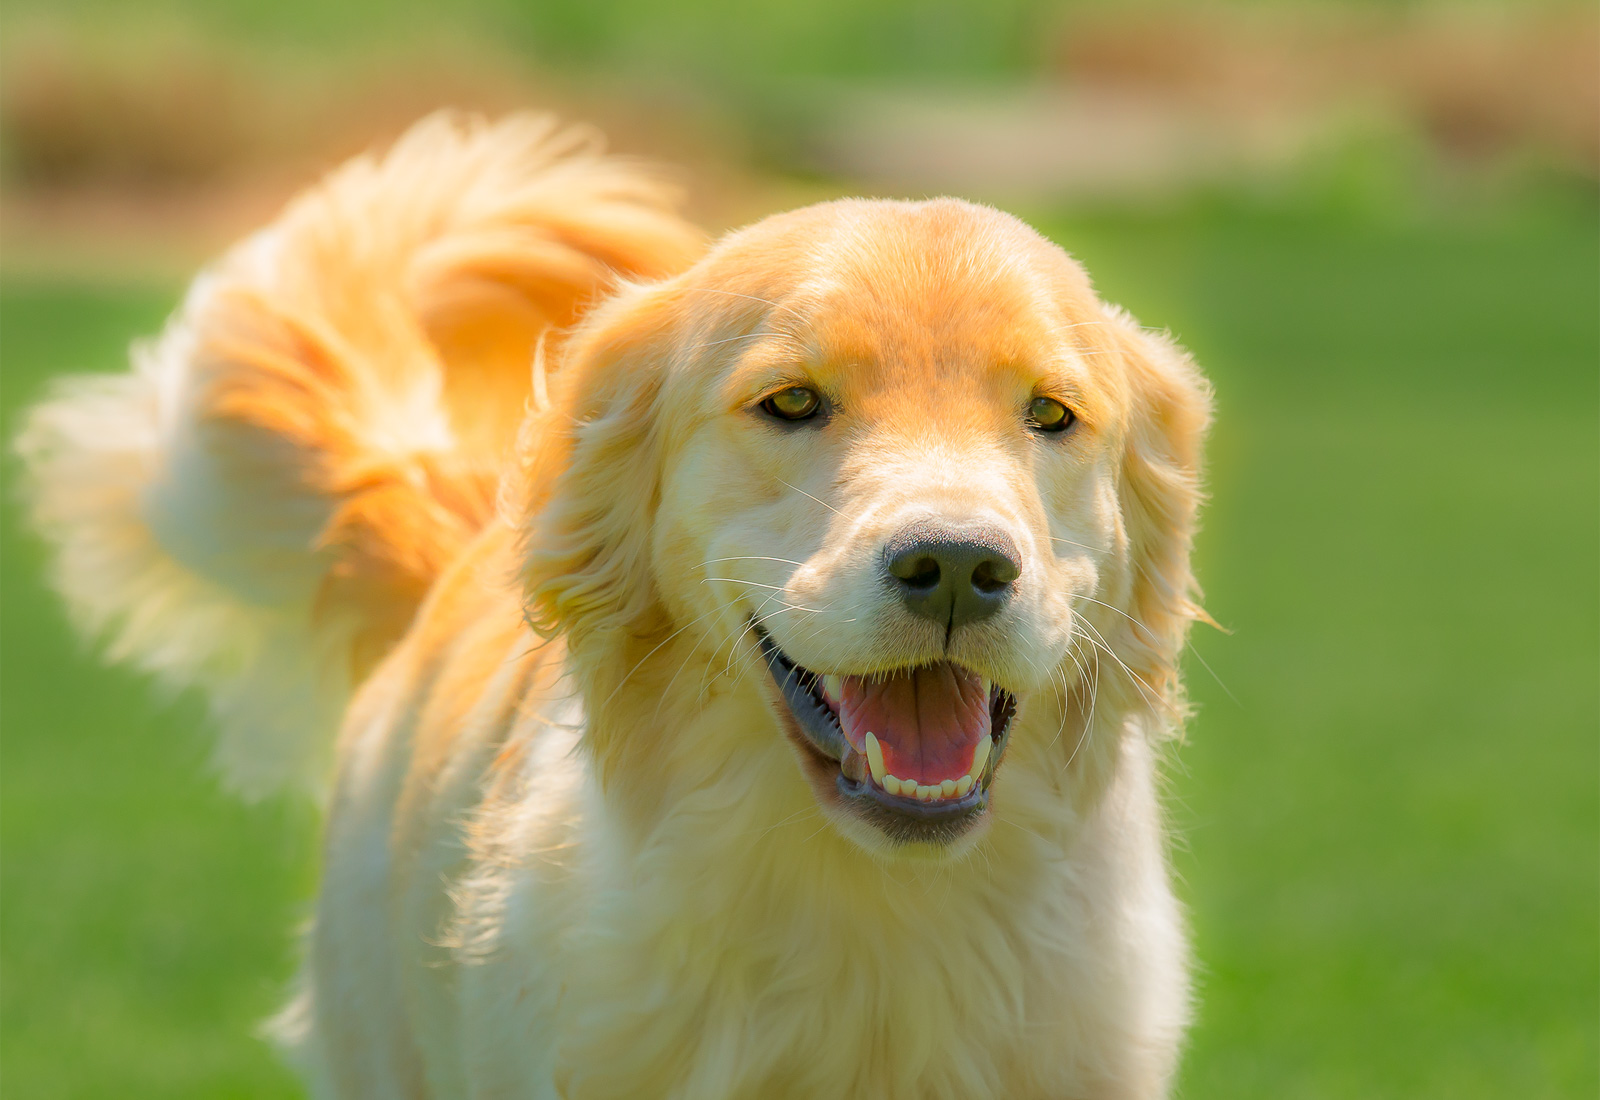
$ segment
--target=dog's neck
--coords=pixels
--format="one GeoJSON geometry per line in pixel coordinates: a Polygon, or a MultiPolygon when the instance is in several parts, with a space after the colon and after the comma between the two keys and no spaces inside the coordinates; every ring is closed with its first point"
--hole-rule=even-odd
{"type": "MultiPolygon", "coordinates": [[[[908,1035],[945,1034],[1000,1064],[1026,1062],[1039,1026],[1072,1028],[1068,995],[1118,997],[1105,906],[1126,906],[1153,877],[1130,845],[1139,816],[1123,808],[1152,805],[1149,750],[1121,715],[1066,699],[1064,710],[1037,703],[1020,715],[997,785],[991,820],[977,845],[956,859],[863,850],[827,820],[762,694],[757,668],[706,671],[706,653],[668,643],[652,654],[641,648],[608,656],[616,676],[585,678],[580,665],[599,819],[589,823],[622,843],[587,872],[596,905],[582,934],[572,940],[573,995],[593,1029],[566,1037],[565,1055],[574,1065],[605,1066],[620,1094],[648,1092],[668,1057],[688,1057],[714,1035],[760,1033],[759,1065],[738,1068],[760,1079],[794,1077],[823,1056],[865,1074],[927,1055],[903,1044],[908,1035]],[[670,1014],[640,1009],[641,988],[680,1007],[670,1014]]],[[[869,1076],[854,1082],[870,1093],[883,1082],[869,1076]]]]}

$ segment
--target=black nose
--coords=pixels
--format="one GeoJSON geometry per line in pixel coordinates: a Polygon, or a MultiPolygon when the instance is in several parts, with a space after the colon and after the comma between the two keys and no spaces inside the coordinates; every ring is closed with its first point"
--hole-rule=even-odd
{"type": "Polygon", "coordinates": [[[1000,528],[987,525],[957,526],[925,521],[910,525],[893,536],[885,545],[884,556],[888,580],[909,610],[950,630],[994,615],[1007,600],[1020,571],[1017,552],[1011,538],[1000,528]]]}

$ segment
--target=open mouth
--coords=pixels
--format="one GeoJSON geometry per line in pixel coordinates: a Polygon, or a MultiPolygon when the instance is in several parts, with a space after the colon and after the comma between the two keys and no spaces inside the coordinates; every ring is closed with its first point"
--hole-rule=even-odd
{"type": "Polygon", "coordinates": [[[895,840],[940,842],[952,839],[985,812],[990,784],[1003,754],[1016,706],[1015,696],[972,671],[948,661],[866,676],[819,674],[794,663],[758,628],[760,650],[808,748],[839,767],[836,784],[840,796],[895,840]]]}

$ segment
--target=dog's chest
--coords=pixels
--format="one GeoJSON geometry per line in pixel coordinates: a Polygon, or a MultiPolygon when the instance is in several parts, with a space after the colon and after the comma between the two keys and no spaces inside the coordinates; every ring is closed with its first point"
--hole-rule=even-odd
{"type": "MultiPolygon", "coordinates": [[[[1056,1043],[1039,1037],[1063,1034],[1063,962],[1021,949],[1025,937],[977,904],[976,895],[930,888],[928,882],[901,882],[905,905],[836,906],[803,866],[783,872],[707,875],[694,882],[669,872],[631,876],[628,890],[605,883],[605,868],[592,868],[560,881],[529,873],[512,885],[494,963],[465,976],[466,1033],[499,1036],[479,1048],[508,1062],[493,1076],[505,1081],[551,1080],[568,1097],[675,1095],[702,1097],[978,1097],[1028,1095],[1041,1077],[1059,1077],[1063,1066],[1056,1043]],[[785,878],[798,888],[786,894],[770,888],[785,878]]],[[[884,885],[845,878],[835,890],[871,890],[882,900],[884,885]]]]}

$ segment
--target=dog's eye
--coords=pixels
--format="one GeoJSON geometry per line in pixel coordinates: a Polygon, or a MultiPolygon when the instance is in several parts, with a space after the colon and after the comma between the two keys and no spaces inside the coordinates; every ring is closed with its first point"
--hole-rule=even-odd
{"type": "Polygon", "coordinates": [[[762,409],[772,416],[787,421],[798,421],[808,419],[816,414],[821,404],[820,396],[814,391],[806,387],[795,386],[780,391],[761,402],[762,409]]]}
{"type": "Polygon", "coordinates": [[[1062,432],[1073,424],[1076,418],[1072,410],[1059,401],[1049,397],[1037,396],[1032,399],[1029,405],[1029,418],[1033,427],[1040,431],[1051,432],[1062,432]]]}

